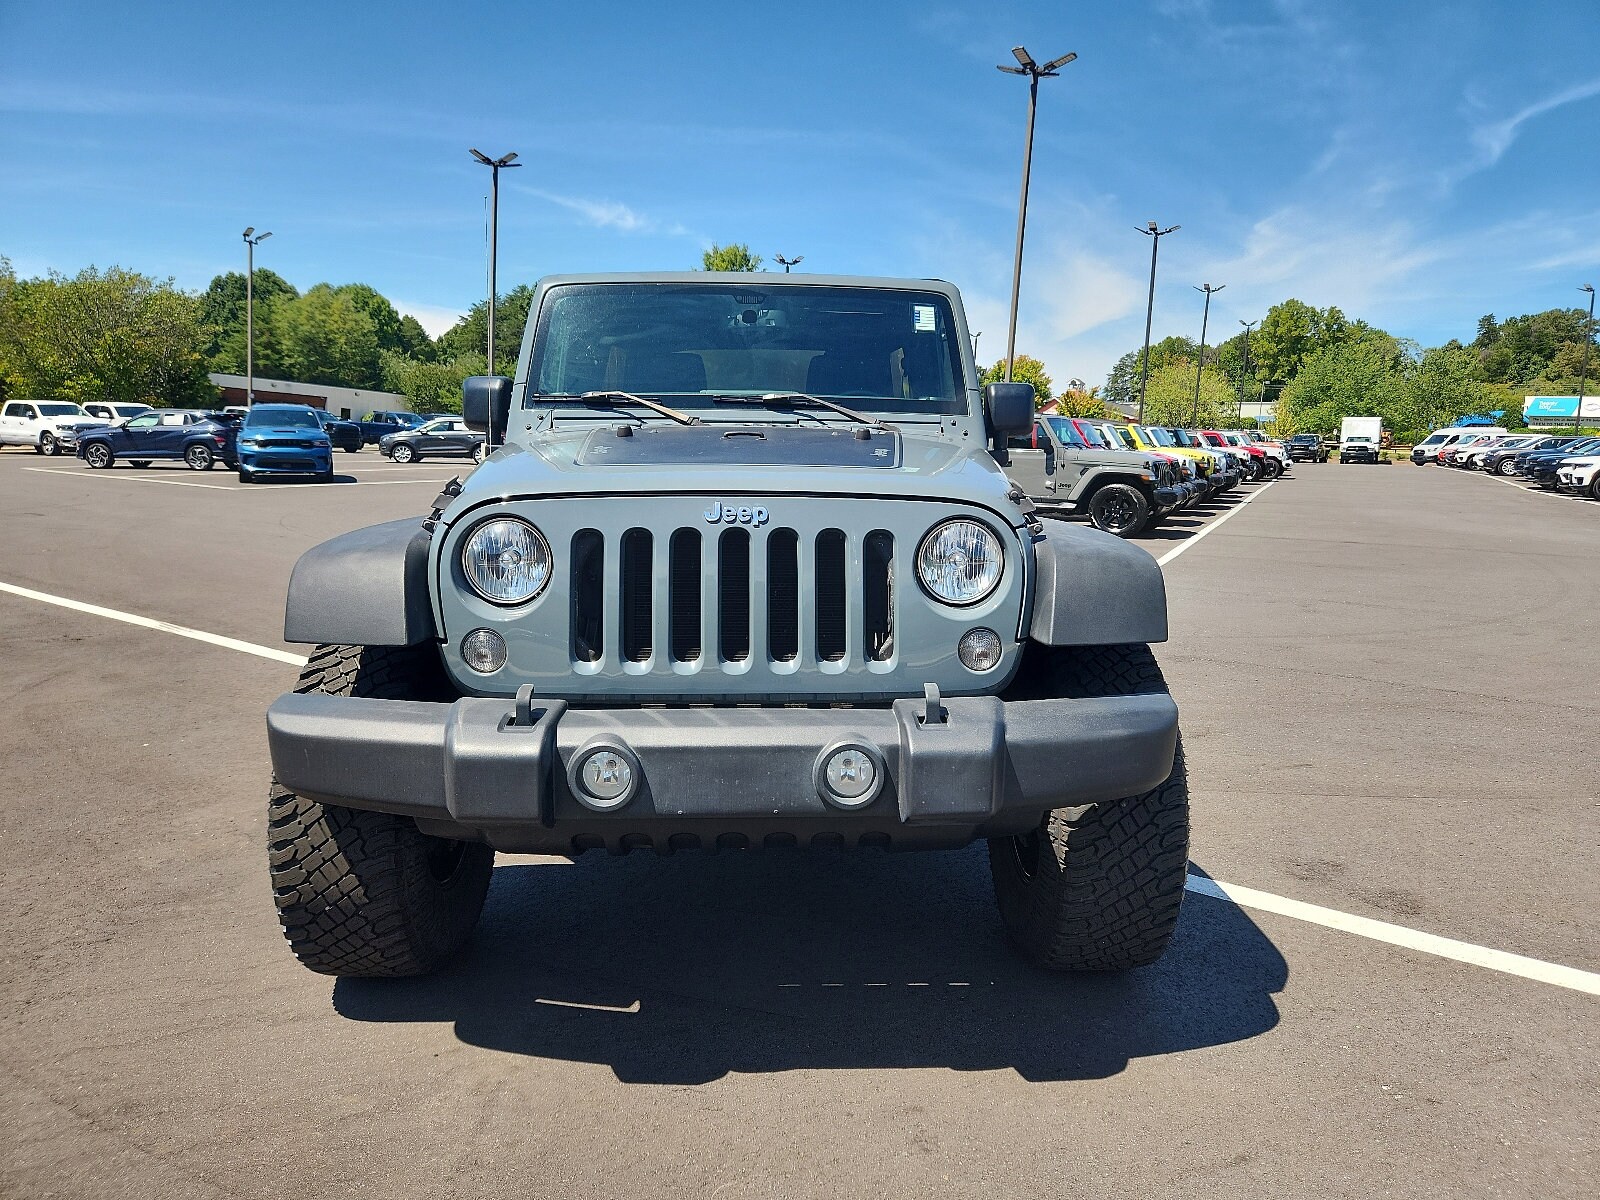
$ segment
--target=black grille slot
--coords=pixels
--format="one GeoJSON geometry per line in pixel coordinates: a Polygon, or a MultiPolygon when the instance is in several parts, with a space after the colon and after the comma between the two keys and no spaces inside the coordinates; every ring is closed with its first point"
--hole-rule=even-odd
{"type": "Polygon", "coordinates": [[[573,536],[571,555],[571,651],[577,661],[596,662],[602,657],[604,646],[603,596],[604,592],[603,563],[604,538],[597,530],[581,530],[573,536]]]}
{"type": "Polygon", "coordinates": [[[750,651],[750,535],[745,529],[731,529],[723,532],[719,542],[718,585],[718,615],[721,658],[725,661],[742,661],[748,658],[750,651]]]}
{"type": "Polygon", "coordinates": [[[867,659],[874,661],[885,661],[893,655],[893,570],[894,538],[888,531],[876,530],[867,535],[863,544],[864,642],[867,659]]]}
{"type": "Polygon", "coordinates": [[[672,535],[669,545],[669,577],[670,653],[673,660],[681,662],[695,661],[701,657],[701,535],[696,529],[680,529],[672,535]]]}
{"type": "Polygon", "coordinates": [[[768,644],[770,657],[776,661],[794,661],[799,650],[799,587],[798,536],[793,529],[776,529],[767,538],[767,572],[768,644]]]}
{"type": "Polygon", "coordinates": [[[846,589],[845,538],[841,529],[823,530],[817,537],[815,574],[816,592],[816,641],[818,659],[826,661],[840,661],[846,653],[846,589]]]}
{"type": "Polygon", "coordinates": [[[652,572],[653,538],[648,530],[634,528],[627,531],[621,540],[620,588],[621,606],[621,637],[623,654],[630,661],[645,661],[652,654],[652,572]]]}

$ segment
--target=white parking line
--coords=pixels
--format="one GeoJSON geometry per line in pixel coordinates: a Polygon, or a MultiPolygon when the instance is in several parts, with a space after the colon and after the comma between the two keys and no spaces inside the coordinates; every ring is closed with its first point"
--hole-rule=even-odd
{"type": "Polygon", "coordinates": [[[132,482],[203,488],[214,490],[232,491],[237,489],[228,485],[184,480],[173,480],[130,473],[119,473],[114,475],[104,472],[63,468],[27,467],[20,470],[50,475],[65,476],[80,479],[118,479],[132,482]]]}
{"type": "Polygon", "coordinates": [[[1232,903],[1240,907],[1274,913],[1378,941],[1479,967],[1593,995],[1600,995],[1600,974],[1477,945],[1268,893],[1191,874],[1186,881],[1187,891],[1232,903]]]}
{"type": "Polygon", "coordinates": [[[1242,501],[1207,525],[1191,537],[1186,539],[1161,556],[1157,558],[1158,565],[1164,565],[1173,560],[1228,520],[1244,507],[1275,484],[1275,480],[1261,485],[1242,501]]]}
{"type": "MultiPolygon", "coordinates": [[[[1587,994],[1600,995],[1600,974],[1460,941],[1237,885],[1189,874],[1184,887],[1192,893],[1250,909],[1269,912],[1392,945],[1587,994]]],[[[0,592],[179,636],[295,666],[304,666],[307,659],[292,653],[0,582],[0,592]]],[[[1271,486],[1269,482],[1206,529],[1157,561],[1166,563],[1271,486]]]]}
{"type": "Polygon", "coordinates": [[[289,652],[138,615],[69,599],[0,581],[0,591],[20,597],[145,628],[156,630],[299,667],[305,665],[307,658],[289,652]]]}

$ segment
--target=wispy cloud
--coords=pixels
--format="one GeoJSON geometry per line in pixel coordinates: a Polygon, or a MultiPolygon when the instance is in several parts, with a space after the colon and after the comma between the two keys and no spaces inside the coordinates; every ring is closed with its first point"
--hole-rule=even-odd
{"type": "Polygon", "coordinates": [[[1480,125],[1472,131],[1472,141],[1477,151],[1477,158],[1473,169],[1483,169],[1494,165],[1513,145],[1522,126],[1528,121],[1559,108],[1600,95],[1600,79],[1594,79],[1568,88],[1526,106],[1510,116],[1480,125]]]}
{"type": "Polygon", "coordinates": [[[597,228],[612,229],[631,234],[656,234],[670,236],[693,236],[687,228],[677,222],[666,222],[645,214],[619,201],[566,195],[528,187],[519,187],[518,190],[546,201],[577,215],[586,223],[597,228]]]}

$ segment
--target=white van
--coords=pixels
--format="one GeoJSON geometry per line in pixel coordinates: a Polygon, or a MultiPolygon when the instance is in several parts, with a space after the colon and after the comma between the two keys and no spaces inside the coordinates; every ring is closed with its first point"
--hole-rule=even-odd
{"type": "Polygon", "coordinates": [[[1508,431],[1504,427],[1473,425],[1435,430],[1412,448],[1411,459],[1417,465],[1424,465],[1431,462],[1437,463],[1440,451],[1465,439],[1483,436],[1505,435],[1508,431]]]}

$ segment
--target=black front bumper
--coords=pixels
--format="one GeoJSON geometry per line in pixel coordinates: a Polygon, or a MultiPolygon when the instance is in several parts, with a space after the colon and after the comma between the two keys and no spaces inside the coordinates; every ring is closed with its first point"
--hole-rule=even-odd
{"type": "Polygon", "coordinates": [[[602,847],[613,850],[776,845],[873,845],[902,848],[946,847],[1035,827],[1045,810],[1105,801],[1148,791],[1171,772],[1178,727],[1177,708],[1168,694],[1005,702],[993,697],[945,698],[930,719],[926,700],[898,700],[890,707],[849,709],[772,707],[576,709],[559,700],[536,702],[521,722],[513,700],[469,697],[448,704],[291,694],[278,698],[267,714],[273,772],[284,787],[326,803],[411,816],[428,832],[483,841],[507,851],[565,853],[602,847]],[[631,801],[601,813],[579,803],[569,781],[568,766],[598,739],[623,748],[639,765],[640,782],[631,801]],[[819,763],[842,742],[867,747],[880,757],[886,776],[876,797],[864,807],[844,809],[824,799],[818,784],[819,763]]]}

